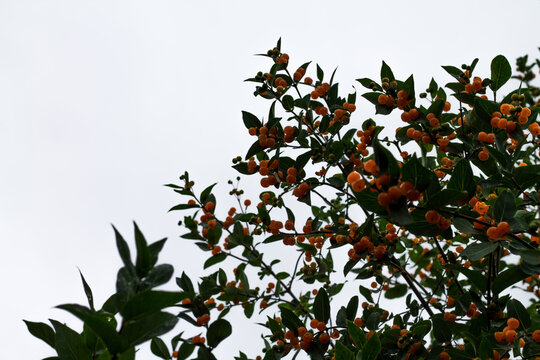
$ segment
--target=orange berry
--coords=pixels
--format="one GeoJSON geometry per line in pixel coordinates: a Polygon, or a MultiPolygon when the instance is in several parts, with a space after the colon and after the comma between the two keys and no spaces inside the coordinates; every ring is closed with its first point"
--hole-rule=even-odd
{"type": "Polygon", "coordinates": [[[322,333],[319,337],[319,343],[324,345],[329,343],[330,342],[330,338],[328,334],[326,333],[322,333]]]}
{"type": "Polygon", "coordinates": [[[440,360],[450,360],[450,355],[446,352],[441,352],[440,356],[440,360]]]}
{"type": "Polygon", "coordinates": [[[347,182],[350,184],[352,184],[358,180],[362,179],[361,178],[360,174],[357,172],[354,171],[350,173],[349,174],[347,177],[347,182]]]}
{"type": "Polygon", "coordinates": [[[495,339],[499,342],[503,342],[505,338],[505,336],[504,332],[495,332],[494,335],[495,339]]]}
{"type": "Polygon", "coordinates": [[[489,158],[489,152],[487,150],[483,150],[478,153],[478,158],[482,161],[487,161],[489,158]]]}
{"type": "Polygon", "coordinates": [[[540,330],[535,330],[532,335],[533,340],[538,343],[540,342],[540,330]]]}
{"type": "Polygon", "coordinates": [[[449,102],[445,102],[445,104],[443,109],[446,113],[447,112],[451,109],[451,104],[449,102]]]}
{"type": "Polygon", "coordinates": [[[173,358],[177,358],[179,354],[177,350],[175,350],[174,352],[173,350],[172,356],[173,358]]]}
{"type": "Polygon", "coordinates": [[[512,343],[517,339],[517,335],[516,331],[512,329],[509,329],[505,331],[504,334],[506,342],[511,343],[512,343]]]}
{"type": "Polygon", "coordinates": [[[393,186],[388,189],[388,196],[389,196],[391,200],[395,200],[399,199],[402,195],[402,193],[399,187],[397,186],[393,186]]]}
{"type": "Polygon", "coordinates": [[[383,94],[380,94],[378,98],[378,102],[380,105],[384,105],[386,102],[387,95],[383,94]]]}
{"type": "Polygon", "coordinates": [[[439,221],[440,217],[439,213],[435,210],[428,210],[425,215],[425,218],[428,223],[433,224],[437,224],[439,221]]]}
{"type": "Polygon", "coordinates": [[[316,329],[319,323],[320,322],[316,319],[312,319],[310,322],[310,327],[314,329],[316,329]]]}
{"type": "Polygon", "coordinates": [[[499,233],[501,236],[510,233],[510,225],[506,222],[502,221],[504,222],[500,222],[497,226],[497,230],[499,231],[499,233]]]}
{"type": "Polygon", "coordinates": [[[379,204],[382,206],[387,206],[390,204],[391,200],[390,196],[385,192],[383,192],[379,194],[377,199],[379,204]]]}
{"type": "Polygon", "coordinates": [[[507,324],[509,328],[509,329],[514,330],[518,328],[520,324],[519,320],[515,318],[510,318],[507,320],[507,324]]]}
{"type": "Polygon", "coordinates": [[[490,239],[495,239],[499,237],[500,235],[500,234],[497,228],[492,226],[488,228],[486,233],[490,239]]]}

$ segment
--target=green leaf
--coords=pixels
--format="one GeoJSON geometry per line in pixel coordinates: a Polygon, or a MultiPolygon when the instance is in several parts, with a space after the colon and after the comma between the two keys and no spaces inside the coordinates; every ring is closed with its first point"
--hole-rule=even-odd
{"type": "Polygon", "coordinates": [[[94,309],[93,296],[92,291],[90,287],[86,281],[80,269],[78,269],[81,277],[81,282],[82,280],[84,290],[90,307],[92,310],[96,310],[94,309]]]}
{"type": "Polygon", "coordinates": [[[367,341],[362,350],[362,360],[375,360],[381,351],[381,343],[377,332],[375,332],[375,334],[374,332],[368,341],[367,341]]]}
{"type": "Polygon", "coordinates": [[[208,345],[212,347],[216,347],[219,343],[231,335],[232,331],[231,324],[227,320],[223,319],[219,319],[210,324],[207,334],[208,340],[208,345]]]}
{"type": "Polygon", "coordinates": [[[383,90],[376,82],[371,79],[367,78],[362,78],[360,79],[356,79],[356,81],[360,82],[363,86],[369,89],[372,89],[372,84],[375,84],[375,89],[381,91],[383,90]]]}
{"type": "Polygon", "coordinates": [[[61,360],[88,360],[92,359],[92,354],[85,344],[83,336],[59,322],[51,319],[50,321],[52,324],[56,332],[55,341],[55,348],[61,360]]]}
{"type": "Polygon", "coordinates": [[[371,294],[371,290],[361,285],[360,284],[359,289],[360,293],[364,296],[365,299],[371,303],[373,303],[374,302],[371,294]]]}
{"type": "Polygon", "coordinates": [[[136,267],[137,273],[139,277],[143,277],[147,274],[151,267],[151,256],[144,236],[135,222],[134,221],[135,240],[137,252],[136,263],[136,267]]]}
{"type": "Polygon", "coordinates": [[[204,204],[210,199],[208,199],[210,195],[213,188],[217,183],[214,183],[203,190],[200,195],[200,201],[203,205],[204,204]]]}
{"type": "Polygon", "coordinates": [[[177,316],[164,312],[158,312],[141,318],[137,320],[126,322],[123,327],[122,336],[128,344],[130,346],[135,346],[153,338],[164,334],[173,329],[178,321],[177,316]]]}
{"type": "Polygon", "coordinates": [[[156,337],[151,340],[151,344],[150,346],[152,353],[160,358],[165,359],[171,359],[171,355],[165,343],[159,338],[156,337]]]}
{"type": "Polygon", "coordinates": [[[448,184],[448,189],[452,189],[460,191],[466,191],[470,195],[474,194],[476,189],[476,185],[473,177],[473,173],[469,161],[464,159],[460,159],[455,166],[448,184]]]}
{"type": "Polygon", "coordinates": [[[469,281],[477,287],[481,292],[485,292],[486,290],[487,279],[482,273],[466,268],[461,265],[451,264],[447,264],[446,267],[463,274],[467,277],[469,281]]]}
{"type": "Polygon", "coordinates": [[[389,299],[398,298],[403,296],[407,293],[408,287],[407,285],[403,284],[396,284],[395,286],[388,289],[385,293],[385,297],[389,299]]]}
{"type": "Polygon", "coordinates": [[[502,55],[498,55],[492,60],[491,65],[491,78],[492,82],[489,87],[495,92],[505,84],[510,78],[512,73],[511,66],[507,59],[502,55]]]}
{"type": "Polygon", "coordinates": [[[142,284],[146,287],[151,288],[167,283],[171,278],[174,272],[173,266],[169,264],[161,264],[156,266],[149,271],[147,275],[143,280],[142,284]]]}
{"type": "Polygon", "coordinates": [[[129,320],[138,319],[156,312],[158,312],[177,303],[182,300],[182,294],[178,292],[156,291],[146,290],[137,294],[125,304],[121,312],[121,313],[125,320],[129,320]]]}
{"type": "Polygon", "coordinates": [[[433,334],[436,340],[442,343],[449,341],[451,341],[452,337],[452,333],[448,323],[443,319],[442,315],[438,314],[432,317],[433,329],[433,334]]]}
{"type": "Polygon", "coordinates": [[[179,287],[186,292],[195,292],[193,284],[191,280],[183,271],[181,277],[176,277],[176,282],[179,287]]]}
{"type": "Polygon", "coordinates": [[[529,314],[527,310],[521,302],[512,298],[507,304],[508,318],[513,317],[519,320],[520,323],[519,330],[523,330],[528,328],[531,324],[531,319],[529,314]]]}
{"type": "Polygon", "coordinates": [[[283,306],[281,308],[280,306],[281,315],[283,323],[287,328],[295,332],[296,333],[298,328],[302,326],[304,326],[304,324],[294,312],[287,308],[283,306]]]}
{"type": "Polygon", "coordinates": [[[482,336],[478,352],[479,357],[483,359],[491,358],[493,354],[493,345],[488,339],[486,336],[482,336]]]}
{"type": "Polygon", "coordinates": [[[463,250],[462,254],[468,258],[472,261],[478,260],[493,252],[497,247],[497,243],[491,242],[486,242],[484,243],[472,244],[468,246],[463,250]]]}
{"type": "Polygon", "coordinates": [[[113,322],[109,321],[106,316],[94,312],[83,306],[76,304],[63,304],[56,307],[69,312],[83,321],[104,343],[111,354],[115,354],[123,352],[128,348],[119,334],[117,333],[113,322]]]}
{"type": "Polygon", "coordinates": [[[380,169],[381,174],[386,173],[390,176],[390,184],[396,183],[400,173],[400,169],[396,160],[390,151],[385,147],[381,145],[377,138],[372,143],[374,151],[375,156],[375,160],[380,169]]]}
{"type": "Polygon", "coordinates": [[[428,320],[422,320],[412,326],[410,330],[413,334],[417,335],[418,339],[423,339],[425,335],[427,335],[431,329],[431,322],[428,320]]]}
{"type": "Polygon", "coordinates": [[[394,75],[390,67],[383,61],[382,63],[380,75],[381,75],[381,80],[386,77],[391,81],[395,80],[395,79],[394,75]]]}
{"type": "Polygon", "coordinates": [[[227,254],[223,252],[221,252],[217,254],[212,256],[205,261],[204,265],[204,269],[221,262],[227,257],[227,254]]]}
{"type": "Polygon", "coordinates": [[[294,100],[292,96],[290,95],[284,95],[282,99],[282,104],[285,110],[286,110],[290,111],[294,109],[294,100]]]}
{"type": "Polygon", "coordinates": [[[122,236],[113,225],[114,230],[116,239],[116,243],[120,256],[127,270],[130,275],[135,275],[135,268],[132,262],[129,247],[127,243],[122,236]]]}
{"type": "Polygon", "coordinates": [[[414,187],[421,192],[428,187],[429,184],[432,179],[432,172],[422,165],[417,158],[415,153],[410,159],[405,162],[401,169],[402,175],[402,181],[408,181],[413,183],[414,187]]]}
{"type": "Polygon", "coordinates": [[[442,68],[455,78],[459,80],[460,79],[460,75],[463,74],[463,71],[456,67],[452,66],[442,66],[442,68]]]}
{"type": "Polygon", "coordinates": [[[317,68],[316,71],[318,80],[322,83],[324,78],[324,72],[317,63],[316,68],[317,68]]]}
{"type": "Polygon", "coordinates": [[[513,174],[516,181],[523,190],[535,185],[539,181],[540,177],[540,165],[528,165],[530,166],[515,167],[513,170],[513,174]]]}
{"type": "Polygon", "coordinates": [[[354,353],[342,343],[338,341],[335,345],[335,358],[341,360],[354,360],[355,358],[354,353]]]}
{"type": "Polygon", "coordinates": [[[358,296],[355,295],[350,299],[348,304],[346,308],[346,315],[348,320],[354,319],[357,313],[358,308],[359,300],[358,296]]]}
{"type": "Polygon", "coordinates": [[[526,263],[532,265],[540,265],[540,250],[536,249],[531,249],[529,250],[525,250],[520,252],[519,254],[521,257],[522,263],[526,263]]]}
{"type": "Polygon", "coordinates": [[[195,348],[195,345],[187,342],[184,342],[180,347],[178,351],[179,353],[178,360],[187,360],[189,357],[193,352],[195,348]]]}
{"type": "Polygon", "coordinates": [[[347,329],[354,343],[357,347],[362,348],[366,342],[366,336],[363,330],[355,324],[354,323],[353,321],[347,320],[347,329]]]}
{"type": "Polygon", "coordinates": [[[313,311],[316,318],[320,321],[327,323],[330,317],[330,307],[329,298],[327,293],[325,289],[321,287],[318,292],[314,300],[313,307],[313,311]]]}
{"type": "Polygon", "coordinates": [[[247,129],[254,127],[258,128],[262,127],[262,124],[258,118],[254,115],[248,112],[244,111],[242,111],[242,116],[244,124],[247,129]]]}
{"type": "Polygon", "coordinates": [[[34,322],[23,320],[25,323],[29,332],[34,336],[42,340],[49,345],[54,348],[55,346],[55,334],[53,329],[47,324],[40,322],[34,322]]]}
{"type": "Polygon", "coordinates": [[[520,266],[513,266],[508,269],[497,275],[493,284],[492,290],[494,294],[498,294],[511,286],[517,282],[518,282],[529,276],[528,274],[521,270],[520,266]]]}
{"type": "Polygon", "coordinates": [[[494,219],[496,222],[507,221],[513,218],[516,212],[515,196],[509,191],[503,191],[497,198],[493,207],[494,219]]]}
{"type": "Polygon", "coordinates": [[[451,189],[444,189],[440,191],[429,197],[426,207],[432,209],[438,209],[446,205],[451,204],[457,204],[459,201],[465,199],[468,193],[457,190],[451,189]]]}

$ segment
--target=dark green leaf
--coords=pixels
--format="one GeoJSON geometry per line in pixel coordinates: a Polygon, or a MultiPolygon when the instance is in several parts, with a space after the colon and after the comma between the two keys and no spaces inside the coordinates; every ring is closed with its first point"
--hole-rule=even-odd
{"type": "Polygon", "coordinates": [[[55,348],[61,360],[89,360],[92,358],[92,354],[85,344],[83,336],[59,322],[54,320],[50,320],[56,332],[55,341],[55,348]]]}
{"type": "Polygon", "coordinates": [[[242,111],[242,116],[245,127],[248,129],[252,127],[260,128],[262,125],[259,119],[254,115],[248,112],[244,111],[242,111]]]}
{"type": "Polygon", "coordinates": [[[34,336],[42,340],[49,345],[54,348],[55,346],[55,334],[53,329],[47,324],[39,322],[34,322],[23,320],[25,323],[29,332],[34,336]]]}
{"type": "Polygon", "coordinates": [[[320,321],[327,323],[330,317],[330,305],[328,295],[324,288],[320,288],[314,300],[313,309],[314,314],[316,318],[320,321]]]}
{"type": "Polygon", "coordinates": [[[504,85],[510,78],[512,73],[511,66],[507,59],[502,55],[498,55],[492,60],[491,65],[491,78],[492,82],[489,87],[494,91],[496,91],[504,85]]]}
{"type": "Polygon", "coordinates": [[[186,342],[182,344],[178,352],[179,352],[178,360],[187,360],[189,357],[193,352],[195,348],[195,345],[187,342],[186,342]]]}
{"type": "Polygon", "coordinates": [[[126,322],[123,327],[122,336],[131,347],[142,343],[154,337],[162,335],[173,329],[179,319],[174,315],[164,312],[158,312],[133,321],[126,322]]]}
{"type": "Polygon", "coordinates": [[[182,294],[178,292],[154,291],[150,290],[146,290],[137,294],[127,302],[121,312],[121,313],[125,320],[130,320],[137,319],[162,310],[167,307],[173,306],[181,300],[182,300],[182,294]]]}
{"type": "Polygon", "coordinates": [[[282,99],[282,104],[285,110],[286,110],[290,111],[294,109],[294,100],[292,96],[290,95],[284,95],[282,99]]]}
{"type": "Polygon", "coordinates": [[[422,165],[414,154],[401,168],[402,174],[402,181],[408,181],[413,183],[414,187],[421,192],[428,186],[432,178],[432,172],[422,165]]]}
{"type": "Polygon", "coordinates": [[[349,334],[351,337],[356,346],[360,348],[363,347],[366,342],[366,339],[365,332],[353,322],[349,320],[347,320],[347,327],[349,334]]]}
{"type": "Polygon", "coordinates": [[[520,281],[529,276],[528,274],[521,270],[520,266],[513,266],[499,274],[498,275],[493,283],[492,290],[494,294],[498,294],[511,286],[517,282],[520,281]]]}
{"type": "Polygon", "coordinates": [[[355,295],[350,299],[346,309],[346,313],[347,319],[351,320],[354,319],[357,313],[358,308],[359,300],[358,296],[355,295]]]}
{"type": "Polygon", "coordinates": [[[135,273],[135,269],[133,264],[131,258],[129,247],[127,243],[123,238],[121,234],[117,231],[117,230],[113,225],[114,233],[115,231],[116,243],[117,247],[121,258],[129,274],[134,275],[135,273]]]}
{"type": "Polygon", "coordinates": [[[386,77],[387,78],[391,81],[395,80],[394,74],[393,73],[390,67],[383,61],[382,63],[381,70],[381,80],[386,77]]]}
{"type": "Polygon", "coordinates": [[[205,204],[208,200],[210,194],[213,188],[217,183],[214,183],[203,190],[200,195],[200,200],[202,204],[205,204]]]}
{"type": "Polygon", "coordinates": [[[212,347],[216,347],[219,343],[231,335],[232,331],[232,327],[228,321],[224,319],[219,319],[210,324],[207,334],[208,340],[208,345],[212,347]]]}
{"type": "Polygon", "coordinates": [[[368,302],[372,303],[374,302],[371,294],[371,290],[361,285],[359,287],[360,294],[361,293],[368,302]]]}
{"type": "Polygon", "coordinates": [[[144,236],[135,222],[134,222],[136,249],[137,249],[136,266],[137,274],[141,277],[146,276],[151,267],[151,256],[147,244],[146,240],[144,236]]]}
{"type": "Polygon", "coordinates": [[[151,349],[152,353],[160,358],[165,359],[171,359],[171,355],[165,343],[161,339],[156,337],[151,340],[151,349]]]}
{"type": "Polygon", "coordinates": [[[515,196],[509,191],[503,191],[497,198],[494,205],[493,210],[494,216],[494,220],[498,222],[511,220],[516,212],[515,196]]]}
{"type": "Polygon", "coordinates": [[[511,299],[507,304],[508,318],[512,317],[518,319],[520,323],[519,330],[523,330],[528,328],[531,324],[531,319],[529,314],[527,310],[521,302],[515,299],[511,299]]]}
{"type": "Polygon", "coordinates": [[[460,191],[467,191],[468,194],[471,195],[476,191],[476,185],[473,177],[473,173],[469,161],[462,159],[460,159],[456,164],[452,173],[452,175],[448,184],[448,189],[452,189],[460,191]]]}
{"type": "Polygon", "coordinates": [[[407,292],[408,288],[407,285],[403,284],[396,284],[395,286],[388,289],[385,293],[385,297],[389,299],[398,298],[404,296],[407,292]]]}
{"type": "Polygon", "coordinates": [[[324,78],[324,72],[320,67],[318,64],[316,65],[317,71],[316,69],[317,75],[318,80],[322,83],[324,78]]]}
{"type": "Polygon", "coordinates": [[[354,360],[355,358],[354,353],[342,343],[338,341],[335,346],[335,358],[341,360],[354,360]]]}
{"type": "Polygon", "coordinates": [[[167,283],[171,278],[174,272],[173,266],[169,264],[161,264],[156,266],[149,271],[146,277],[143,281],[143,285],[147,287],[151,288],[167,283]]]}
{"type": "Polygon", "coordinates": [[[449,264],[445,266],[463,274],[468,278],[470,282],[476,286],[481,292],[485,292],[486,288],[487,280],[485,276],[481,273],[477,271],[466,268],[461,265],[449,264]]]}
{"type": "Polygon", "coordinates": [[[86,281],[82,273],[79,268],[79,271],[83,285],[84,290],[89,304],[89,307],[93,310],[94,310],[93,297],[92,291],[90,287],[86,281]]]}
{"type": "Polygon", "coordinates": [[[176,278],[176,282],[179,287],[183,290],[187,292],[194,292],[194,287],[192,282],[190,278],[183,272],[181,276],[176,278]]]}
{"type": "Polygon", "coordinates": [[[362,349],[362,360],[375,360],[381,351],[381,343],[377,332],[375,332],[366,343],[362,349]]]}
{"type": "Polygon", "coordinates": [[[108,349],[111,354],[115,354],[123,352],[128,348],[119,334],[117,333],[113,322],[109,321],[106,316],[93,312],[87,308],[77,304],[63,304],[56,307],[67,311],[79,318],[101,339],[108,349]]]}
{"type": "Polygon", "coordinates": [[[212,256],[205,261],[204,265],[204,269],[221,262],[227,257],[227,254],[223,252],[221,252],[217,254],[212,256]]]}
{"type": "Polygon", "coordinates": [[[497,243],[491,242],[486,242],[484,243],[472,244],[468,246],[463,250],[462,255],[468,257],[471,261],[475,261],[480,259],[493,252],[497,247],[497,243]]]}
{"type": "Polygon", "coordinates": [[[436,340],[442,343],[447,341],[451,341],[452,337],[452,333],[447,321],[443,319],[441,315],[438,314],[432,317],[433,327],[433,334],[436,340]]]}

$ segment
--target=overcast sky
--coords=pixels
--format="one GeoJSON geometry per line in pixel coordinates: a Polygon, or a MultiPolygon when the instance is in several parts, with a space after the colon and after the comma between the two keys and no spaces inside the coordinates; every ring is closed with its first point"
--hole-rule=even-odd
{"type": "MultiPolygon", "coordinates": [[[[81,323],[53,306],[63,303],[86,302],[76,267],[80,268],[93,289],[98,306],[112,293],[120,262],[115,248],[112,223],[132,242],[132,221],[136,220],[150,241],[169,237],[162,260],[174,265],[178,276],[183,269],[196,277],[201,274],[202,254],[191,244],[179,239],[178,214],[166,212],[181,199],[162,184],[175,182],[183,170],[189,170],[200,188],[219,180],[216,193],[226,195],[229,190],[225,181],[237,175],[230,167],[232,158],[245,153],[252,141],[241,122],[241,109],[265,116],[269,103],[253,96],[254,85],[243,80],[269,68],[265,58],[251,56],[273,47],[279,37],[294,67],[312,59],[329,72],[339,65],[336,77],[344,86],[343,91],[352,91],[356,77],[378,77],[381,60],[385,60],[402,80],[414,73],[417,92],[425,90],[432,75],[442,84],[451,80],[439,65],[460,65],[479,56],[478,74],[489,76],[489,64],[494,55],[505,54],[513,65],[516,57],[526,53],[538,56],[540,1],[314,1],[269,2],[247,1],[152,1],[0,0],[0,150],[2,162],[0,194],[0,236],[3,254],[0,269],[2,292],[0,300],[2,359],[36,359],[54,355],[50,347],[29,335],[21,319],[44,321],[54,317],[79,329],[81,323]]],[[[248,335],[234,322],[235,339],[220,346],[223,360],[236,356],[240,341],[248,337],[253,344],[243,348],[253,357],[263,345],[258,336],[248,335]]],[[[373,116],[373,108],[360,98],[352,122],[373,116]]],[[[381,123],[390,127],[399,125],[398,115],[384,118],[381,123]]],[[[247,178],[245,184],[256,184],[259,179],[247,178]]]]}

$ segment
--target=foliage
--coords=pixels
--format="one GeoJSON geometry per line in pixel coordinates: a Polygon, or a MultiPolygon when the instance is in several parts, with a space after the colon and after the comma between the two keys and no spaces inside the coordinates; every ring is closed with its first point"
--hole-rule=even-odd
{"type": "MultiPolygon", "coordinates": [[[[527,56],[517,59],[517,75],[513,76],[509,62],[502,54],[492,59],[490,78],[473,76],[478,58],[469,65],[443,67],[452,80],[442,87],[432,79],[427,90],[416,95],[413,75],[401,81],[383,61],[379,80],[357,79],[368,91],[361,96],[373,105],[377,115],[400,116],[404,124],[396,130],[395,138],[381,135],[384,128],[371,118],[364,121],[359,129],[352,127],[357,93],[340,96],[338,84],[317,65],[315,80],[305,76],[311,62],[290,71],[289,56],[281,51],[281,43],[263,55],[272,61],[270,69],[246,80],[256,83],[255,95],[272,102],[266,121],[246,111],[242,112],[243,123],[255,140],[244,158],[234,158],[234,168],[242,174],[259,177],[262,190],[255,207],[236,183],[230,192],[239,205],[220,216],[212,184],[198,194],[187,172],[180,177],[181,183],[166,185],[188,199],[170,209],[189,212],[183,219],[184,237],[208,254],[204,269],[226,262],[235,266],[232,275],[220,268],[199,279],[196,284],[184,273],[176,279],[180,292],[166,292],[153,289],[172,278],[172,266],[156,264],[165,239],[149,245],[135,225],[136,262],[122,236],[116,231],[117,246],[124,265],[117,274],[116,291],[99,311],[95,309],[90,288],[81,275],[89,306],[70,304],[58,306],[84,321],[82,334],[51,319],[52,326],[26,321],[29,331],[57,350],[58,359],[134,359],[136,346],[150,340],[152,353],[163,359],[216,359],[212,351],[234,331],[227,317],[232,307],[241,306],[247,319],[258,309],[266,316],[263,353],[256,358],[274,359],[306,353],[313,359],[442,359],[533,358],[540,355],[539,273],[540,179],[538,111],[540,90],[532,84],[539,61],[529,64],[527,56]],[[179,319],[198,328],[198,335],[179,333],[168,346],[159,336],[172,330],[179,319]],[[264,249],[279,244],[285,252],[298,252],[297,263],[280,264],[280,259],[271,259],[264,249]],[[358,284],[358,293],[338,309],[332,306],[346,282],[358,284]],[[381,295],[388,299],[404,298],[407,310],[398,314],[387,308],[381,295]],[[524,304],[511,296],[520,289],[532,293],[531,304],[524,304]],[[343,268],[336,268],[335,254],[342,254],[345,248],[349,257],[343,268]],[[499,91],[512,78],[519,87],[502,97],[499,91]],[[311,214],[306,220],[298,221],[298,205],[307,206],[311,214]],[[163,310],[173,306],[182,308],[176,316],[163,310]],[[345,281],[335,281],[334,272],[342,273],[345,281]],[[371,280],[370,288],[361,285],[371,280]],[[415,151],[409,155],[405,146],[415,151]],[[289,271],[277,270],[284,265],[289,271]]],[[[235,359],[249,359],[242,351],[235,359]]]]}

